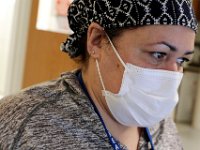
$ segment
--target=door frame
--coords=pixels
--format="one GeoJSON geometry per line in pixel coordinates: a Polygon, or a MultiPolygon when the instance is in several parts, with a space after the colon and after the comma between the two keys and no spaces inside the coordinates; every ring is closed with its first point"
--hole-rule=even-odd
{"type": "Polygon", "coordinates": [[[9,42],[10,44],[8,48],[9,52],[8,57],[9,55],[9,57],[6,68],[6,83],[4,92],[4,96],[7,95],[14,93],[20,90],[21,89],[23,80],[24,64],[26,50],[27,40],[29,28],[30,17],[31,12],[32,0],[15,0],[15,4],[13,17],[12,21],[11,32],[12,34],[9,42]]]}

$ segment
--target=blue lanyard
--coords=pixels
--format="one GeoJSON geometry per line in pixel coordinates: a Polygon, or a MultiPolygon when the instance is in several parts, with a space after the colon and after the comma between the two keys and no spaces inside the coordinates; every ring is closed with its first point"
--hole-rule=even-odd
{"type": "MultiPolygon", "coordinates": [[[[121,150],[120,144],[117,142],[116,141],[110,133],[106,127],[106,126],[96,106],[90,96],[84,83],[82,78],[82,74],[80,70],[77,74],[78,79],[81,86],[86,95],[89,99],[92,105],[100,120],[103,126],[107,136],[109,139],[110,143],[114,149],[115,150],[121,150]]],[[[147,135],[149,141],[151,145],[151,150],[154,150],[154,146],[153,142],[152,137],[148,128],[145,128],[145,131],[147,135]]]]}
{"type": "Polygon", "coordinates": [[[146,126],[145,130],[148,138],[148,142],[149,141],[151,146],[151,150],[154,150],[154,146],[152,137],[148,128],[146,126]]]}

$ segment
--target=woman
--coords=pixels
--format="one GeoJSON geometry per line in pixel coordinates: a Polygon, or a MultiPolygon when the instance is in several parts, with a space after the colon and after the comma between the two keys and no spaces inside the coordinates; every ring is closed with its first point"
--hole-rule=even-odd
{"type": "Polygon", "coordinates": [[[182,78],[183,63],[189,61],[192,57],[197,24],[191,7],[191,3],[187,0],[167,0],[163,1],[159,0],[152,1],[126,0],[75,0],[69,8],[69,20],[70,26],[74,33],[68,37],[67,41],[63,43],[61,47],[63,51],[68,52],[71,57],[79,61],[82,65],[81,69],[63,74],[59,79],[43,84],[26,89],[18,94],[5,98],[1,101],[0,108],[0,146],[2,150],[15,149],[120,149],[139,150],[154,149],[158,150],[167,149],[182,149],[174,122],[169,116],[178,101],[178,97],[177,90],[182,78]]]}

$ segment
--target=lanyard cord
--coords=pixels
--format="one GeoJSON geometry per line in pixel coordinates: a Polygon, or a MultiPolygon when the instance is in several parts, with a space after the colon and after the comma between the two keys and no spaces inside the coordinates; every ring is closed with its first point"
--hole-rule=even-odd
{"type": "MultiPolygon", "coordinates": [[[[109,139],[110,143],[114,149],[115,150],[121,150],[119,143],[117,143],[114,139],[111,134],[106,127],[106,126],[97,108],[89,94],[85,85],[82,78],[82,74],[80,70],[77,74],[78,79],[81,86],[84,92],[89,99],[92,105],[100,120],[103,126],[107,136],[109,139]]],[[[154,146],[153,142],[152,137],[148,128],[145,128],[146,133],[149,141],[151,145],[151,150],[154,150],[154,146]]]]}
{"type": "Polygon", "coordinates": [[[121,150],[121,149],[118,143],[116,142],[114,142],[114,140],[111,135],[107,129],[105,124],[96,106],[90,96],[86,88],[82,78],[82,73],[80,72],[82,71],[78,72],[78,77],[77,75],[80,84],[87,97],[88,97],[92,105],[100,120],[103,126],[107,136],[109,139],[110,143],[114,149],[115,150],[121,150]]]}
{"type": "Polygon", "coordinates": [[[152,137],[148,128],[145,128],[146,133],[148,137],[149,143],[150,141],[151,149],[152,150],[154,150],[154,146],[153,142],[152,137]]]}

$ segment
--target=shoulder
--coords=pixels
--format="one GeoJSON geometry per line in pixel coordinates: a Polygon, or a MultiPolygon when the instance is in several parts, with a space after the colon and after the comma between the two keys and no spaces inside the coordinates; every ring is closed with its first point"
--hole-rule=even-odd
{"type": "Polygon", "coordinates": [[[6,97],[0,100],[0,118],[2,119],[10,116],[20,114],[21,116],[21,113],[26,112],[26,113],[34,109],[36,106],[41,105],[45,103],[49,103],[53,101],[59,101],[61,98],[66,97],[73,97],[73,99],[82,94],[81,90],[74,76],[74,73],[70,73],[62,74],[60,78],[53,80],[34,85],[25,89],[24,89],[17,93],[6,97]],[[74,95],[78,95],[76,96],[74,98],[74,95]]]}
{"type": "Polygon", "coordinates": [[[61,111],[57,111],[60,109],[65,110],[70,107],[67,111],[68,118],[71,117],[72,119],[74,112],[78,109],[77,105],[78,105],[77,100],[84,96],[82,93],[74,74],[75,73],[64,73],[60,78],[33,86],[25,89],[18,93],[4,98],[0,102],[0,145],[5,149],[9,149],[22,135],[24,131],[26,125],[29,124],[29,129],[32,126],[43,126],[47,125],[44,120],[47,119],[54,118],[54,116],[64,113],[61,111]],[[38,125],[34,124],[34,120],[39,120],[38,125]],[[46,118],[43,117],[46,116],[46,118]]]}
{"type": "Polygon", "coordinates": [[[179,135],[177,130],[176,125],[174,122],[172,117],[169,117],[163,120],[158,124],[153,127],[150,128],[150,130],[153,140],[155,144],[155,149],[163,150],[167,149],[171,149],[182,150],[182,143],[181,143],[179,135]]]}

